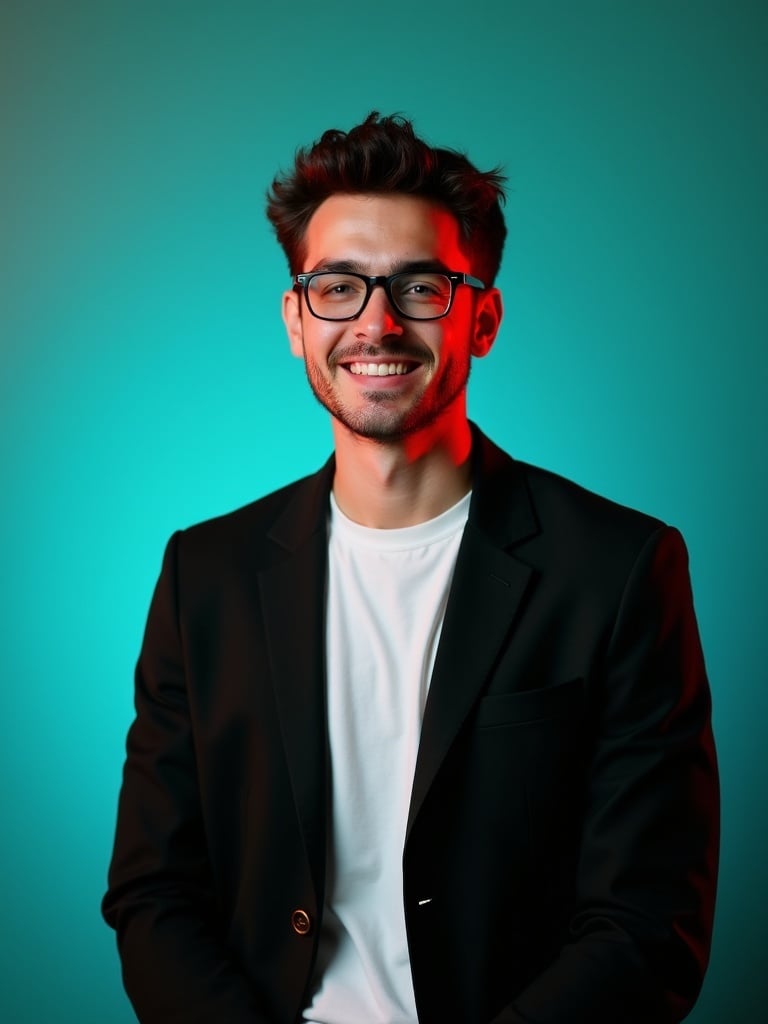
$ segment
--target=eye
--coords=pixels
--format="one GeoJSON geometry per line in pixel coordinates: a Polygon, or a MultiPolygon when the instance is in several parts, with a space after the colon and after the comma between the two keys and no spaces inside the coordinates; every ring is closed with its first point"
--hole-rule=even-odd
{"type": "Polygon", "coordinates": [[[447,302],[450,295],[450,281],[445,275],[428,273],[422,274],[413,273],[399,276],[392,285],[400,301],[412,304],[434,304],[443,307],[447,302]]]}
{"type": "Polygon", "coordinates": [[[312,279],[311,284],[312,293],[325,302],[341,301],[359,297],[365,293],[365,282],[359,278],[351,275],[333,274],[320,274],[312,279]]]}
{"type": "Polygon", "coordinates": [[[437,289],[433,283],[425,282],[412,282],[405,288],[403,293],[423,296],[436,294],[437,289]]]}

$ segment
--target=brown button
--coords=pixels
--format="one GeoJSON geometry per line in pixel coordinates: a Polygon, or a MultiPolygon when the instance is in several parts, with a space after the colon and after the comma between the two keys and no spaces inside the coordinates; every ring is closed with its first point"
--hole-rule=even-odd
{"type": "Polygon", "coordinates": [[[297,935],[303,936],[307,935],[311,931],[312,923],[310,916],[304,909],[295,909],[291,916],[291,924],[294,931],[297,935]]]}

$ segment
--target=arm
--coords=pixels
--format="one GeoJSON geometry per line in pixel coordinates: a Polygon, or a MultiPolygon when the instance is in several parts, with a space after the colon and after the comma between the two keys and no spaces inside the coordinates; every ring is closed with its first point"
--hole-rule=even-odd
{"type": "Polygon", "coordinates": [[[266,1024],[248,981],[227,947],[217,913],[216,895],[206,845],[176,599],[177,535],[169,544],[151,606],[144,641],[136,673],[136,717],[129,732],[114,851],[109,874],[109,888],[102,905],[106,921],[116,929],[126,991],[142,1024],[266,1024]]]}
{"type": "Polygon", "coordinates": [[[627,582],[605,657],[596,716],[596,730],[577,878],[577,902],[570,920],[569,939],[551,965],[493,1020],[497,1024],[675,1024],[689,1012],[697,996],[708,959],[714,904],[719,823],[717,770],[710,724],[710,697],[693,609],[684,543],[676,531],[662,528],[647,541],[627,582]]]}

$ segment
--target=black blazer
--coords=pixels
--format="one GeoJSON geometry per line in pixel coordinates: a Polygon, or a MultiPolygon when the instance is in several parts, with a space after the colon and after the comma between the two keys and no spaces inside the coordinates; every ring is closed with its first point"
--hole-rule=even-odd
{"type": "MultiPolygon", "coordinates": [[[[682,1019],[696,998],[708,957],[717,861],[718,795],[708,691],[681,536],[660,522],[606,501],[556,476],[513,460],[475,432],[473,493],[426,705],[403,859],[403,898],[419,1022],[474,1024],[664,1024],[682,1019]]],[[[324,674],[324,601],[332,459],[321,471],[232,514],[191,528],[171,538],[154,597],[136,675],[136,718],[131,728],[104,916],[117,931],[127,991],[143,1024],[290,1024],[300,1018],[316,952],[324,896],[328,782],[324,674]]]]}

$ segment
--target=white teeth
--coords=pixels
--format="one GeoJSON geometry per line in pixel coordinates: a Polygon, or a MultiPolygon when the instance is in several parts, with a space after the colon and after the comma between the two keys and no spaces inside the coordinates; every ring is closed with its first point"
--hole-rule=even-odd
{"type": "Polygon", "coordinates": [[[351,363],[349,367],[350,372],[356,375],[379,376],[402,375],[408,372],[404,364],[400,363],[379,364],[373,363],[351,363]]]}

